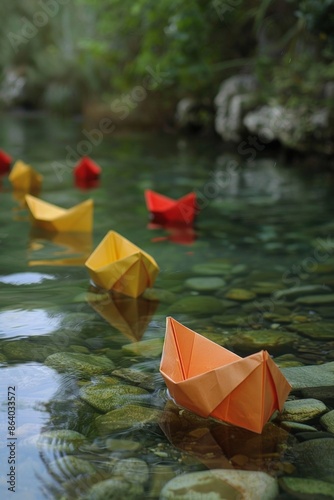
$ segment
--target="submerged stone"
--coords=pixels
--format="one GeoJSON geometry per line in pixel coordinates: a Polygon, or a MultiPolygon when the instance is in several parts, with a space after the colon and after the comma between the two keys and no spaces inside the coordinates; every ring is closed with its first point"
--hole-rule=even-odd
{"type": "Polygon", "coordinates": [[[298,297],[300,298],[296,299],[296,303],[304,305],[315,305],[319,304],[321,305],[334,303],[334,294],[324,294],[322,295],[311,295],[303,297],[298,297]]]}
{"type": "Polygon", "coordinates": [[[275,292],[274,297],[275,300],[278,300],[282,298],[294,298],[308,295],[319,294],[325,294],[331,291],[330,287],[322,285],[316,285],[308,285],[293,287],[275,292]]]}
{"type": "Polygon", "coordinates": [[[197,296],[184,297],[170,306],[168,312],[172,314],[176,313],[183,314],[208,314],[206,315],[214,314],[218,314],[222,309],[222,304],[220,300],[214,297],[197,295],[197,296]]]}
{"type": "Polygon", "coordinates": [[[142,295],[142,298],[152,301],[160,302],[168,304],[172,304],[176,299],[176,295],[172,292],[164,289],[154,288],[147,288],[142,295]]]}
{"type": "Polygon", "coordinates": [[[282,489],[287,493],[294,496],[292,498],[302,498],[306,500],[313,500],[317,498],[321,498],[325,499],[334,498],[334,491],[333,484],[315,479],[295,477],[290,477],[286,476],[279,479],[279,484],[282,489]]]}
{"type": "Polygon", "coordinates": [[[297,468],[298,476],[307,477],[324,480],[334,484],[334,478],[333,474],[334,466],[334,438],[324,438],[322,439],[315,439],[302,442],[294,446],[291,451],[294,456],[294,463],[297,468]]]}
{"type": "Polygon", "coordinates": [[[137,397],[149,394],[146,390],[130,385],[114,385],[110,386],[106,384],[97,384],[82,387],[79,394],[81,398],[95,408],[102,412],[107,412],[115,409],[134,400],[137,397]]]}
{"type": "Polygon", "coordinates": [[[134,427],[142,427],[146,424],[157,423],[161,417],[162,411],[147,407],[131,404],[130,404],[112,411],[100,416],[95,419],[95,425],[98,432],[102,434],[114,432],[134,427]]]}
{"type": "Polygon", "coordinates": [[[68,453],[72,453],[76,451],[84,444],[88,442],[85,436],[75,431],[70,430],[66,429],[61,429],[57,430],[52,430],[41,433],[38,438],[37,443],[37,447],[41,449],[49,449],[55,452],[68,453]]]}
{"type": "Polygon", "coordinates": [[[52,345],[45,345],[38,344],[25,339],[15,340],[8,342],[4,343],[2,347],[5,355],[8,360],[15,361],[35,361],[42,362],[50,355],[54,353],[58,352],[58,348],[52,345]]]}
{"type": "Polygon", "coordinates": [[[291,330],[299,333],[311,338],[323,340],[329,340],[334,339],[334,322],[328,321],[323,321],[321,322],[311,322],[307,323],[293,324],[288,327],[291,330]]]}
{"type": "Polygon", "coordinates": [[[320,418],[320,422],[325,428],[325,429],[334,434],[334,410],[331,410],[320,418]]]}
{"type": "Polygon", "coordinates": [[[196,291],[212,291],[220,289],[225,286],[225,282],[222,278],[216,277],[196,277],[188,279],[185,283],[185,286],[196,291]]]}
{"type": "Polygon", "coordinates": [[[61,352],[59,353],[53,354],[44,361],[46,365],[60,372],[66,372],[88,377],[101,374],[108,373],[114,368],[113,362],[104,356],[90,355],[78,353],[73,353],[61,352]]]}
{"type": "Polygon", "coordinates": [[[206,471],[194,472],[175,477],[164,486],[161,492],[159,500],[260,500],[274,500],[278,494],[278,486],[276,480],[264,472],[237,470],[212,469],[206,471]]]}
{"type": "Polygon", "coordinates": [[[52,475],[58,476],[61,480],[74,478],[78,476],[91,475],[95,473],[96,469],[88,460],[84,460],[73,455],[69,455],[57,459],[53,461],[48,464],[49,469],[52,473],[52,475]]]}
{"type": "Polygon", "coordinates": [[[112,471],[113,475],[117,475],[119,477],[123,477],[127,481],[131,483],[144,484],[148,481],[149,477],[149,470],[148,466],[145,461],[137,458],[129,458],[127,459],[119,460],[115,465],[112,471]]]}
{"type": "Polygon", "coordinates": [[[296,342],[297,338],[298,338],[295,334],[288,332],[276,330],[253,330],[249,331],[240,332],[237,336],[231,338],[231,342],[233,346],[242,349],[255,349],[257,350],[262,349],[267,349],[269,350],[276,347],[289,346],[296,342]]]}
{"type": "Polygon", "coordinates": [[[127,355],[135,356],[152,357],[158,357],[162,354],[163,342],[164,342],[162,338],[155,338],[136,342],[122,346],[122,352],[127,355]]]}
{"type": "Polygon", "coordinates": [[[128,381],[145,389],[150,391],[154,390],[155,386],[154,381],[154,375],[150,373],[146,373],[139,370],[128,368],[121,368],[116,370],[111,373],[115,376],[128,381]]]}
{"type": "Polygon", "coordinates": [[[294,390],[308,389],[310,395],[312,388],[316,389],[324,387],[332,387],[334,378],[334,362],[331,362],[320,365],[312,365],[297,367],[282,368],[283,373],[294,390]]]}
{"type": "Polygon", "coordinates": [[[236,288],[230,290],[225,294],[225,298],[232,300],[239,301],[248,301],[252,300],[256,298],[256,293],[250,290],[236,288]]]}
{"type": "Polygon", "coordinates": [[[123,479],[116,478],[112,478],[97,483],[93,486],[91,488],[85,496],[84,494],[83,500],[111,500],[120,499],[133,500],[137,500],[141,498],[145,498],[143,487],[141,484],[136,484],[128,482],[123,479]]]}
{"type": "Polygon", "coordinates": [[[209,262],[205,263],[197,264],[193,266],[192,271],[196,274],[212,276],[222,275],[229,274],[233,265],[229,262],[222,262],[216,261],[218,262],[209,262]]]}
{"type": "Polygon", "coordinates": [[[307,398],[309,399],[294,400],[286,402],[280,416],[282,420],[302,422],[310,420],[322,414],[327,411],[326,405],[321,401],[311,398],[307,398]]]}

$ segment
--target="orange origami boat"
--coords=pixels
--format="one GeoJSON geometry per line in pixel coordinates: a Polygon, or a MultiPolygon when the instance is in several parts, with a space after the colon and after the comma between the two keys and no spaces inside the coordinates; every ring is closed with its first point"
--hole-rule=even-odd
{"type": "Polygon", "coordinates": [[[8,178],[12,185],[15,190],[27,193],[36,193],[40,190],[42,183],[43,177],[34,170],[31,166],[26,164],[20,160],[15,162],[15,163],[11,172],[10,173],[8,178]]]}
{"type": "Polygon", "coordinates": [[[78,185],[91,182],[92,181],[96,181],[99,177],[101,173],[101,169],[99,165],[95,163],[92,159],[85,155],[76,165],[73,172],[78,185]]]}
{"type": "Polygon", "coordinates": [[[93,224],[93,200],[89,199],[69,209],[62,208],[39,199],[30,195],[25,196],[27,206],[34,224],[47,231],[64,232],[91,232],[93,224]]]}
{"type": "Polygon", "coordinates": [[[196,194],[192,192],[176,200],[170,198],[150,190],[145,190],[145,197],[147,208],[151,214],[153,221],[158,222],[165,222],[185,224],[192,224],[195,217],[197,208],[196,203],[196,194]]]}
{"type": "Polygon", "coordinates": [[[158,302],[144,299],[140,297],[134,298],[119,294],[111,294],[110,292],[108,299],[104,301],[89,301],[89,303],[93,309],[97,312],[112,326],[134,342],[141,340],[142,337],[158,305],[158,302]]]}
{"type": "Polygon", "coordinates": [[[99,287],[106,290],[113,290],[135,298],[139,296],[146,288],[152,286],[159,271],[159,267],[153,258],[145,252],[115,231],[109,231],[101,242],[88,259],[85,264],[94,283],[99,287]]]}
{"type": "Polygon", "coordinates": [[[280,370],[270,357],[267,351],[261,351],[244,358],[242,358],[184,326],[169,316],[166,321],[166,332],[160,370],[170,393],[176,403],[203,417],[212,417],[252,431],[260,434],[265,424],[276,410],[282,410],[285,401],[291,389],[290,385],[280,370]]]}
{"type": "Polygon", "coordinates": [[[10,166],[12,162],[12,157],[2,150],[0,150],[0,175],[2,175],[8,173],[10,170],[10,166]]]}

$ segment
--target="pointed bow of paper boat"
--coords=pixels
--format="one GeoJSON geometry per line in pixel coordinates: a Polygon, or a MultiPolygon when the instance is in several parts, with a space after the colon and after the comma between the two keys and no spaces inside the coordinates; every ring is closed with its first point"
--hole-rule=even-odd
{"type": "Polygon", "coordinates": [[[114,231],[109,231],[105,237],[87,260],[85,264],[94,283],[99,287],[106,290],[113,290],[135,298],[142,294],[145,289],[152,286],[159,271],[159,267],[153,258],[148,254],[125,238],[114,231]]]}
{"type": "Polygon", "coordinates": [[[165,339],[160,369],[170,394],[177,404],[186,408],[203,417],[212,417],[260,434],[264,426],[276,410],[281,411],[285,401],[291,389],[290,385],[282,373],[266,351],[261,351],[244,358],[240,357],[179,323],[172,318],[167,318],[165,339]]]}
{"type": "Polygon", "coordinates": [[[15,163],[8,177],[14,189],[18,191],[22,191],[26,193],[36,193],[40,190],[42,183],[43,177],[30,166],[19,160],[15,162],[15,163]]]}
{"type": "Polygon", "coordinates": [[[150,190],[145,190],[145,198],[148,211],[150,212],[153,220],[157,222],[167,222],[185,224],[192,224],[196,214],[196,193],[190,193],[176,200],[170,198],[150,190]]]}
{"type": "Polygon", "coordinates": [[[93,200],[89,199],[69,209],[62,208],[39,199],[30,195],[25,195],[26,203],[32,219],[35,225],[47,231],[64,232],[91,232],[93,224],[93,200]]]}
{"type": "Polygon", "coordinates": [[[74,175],[76,180],[78,184],[82,184],[86,182],[92,181],[96,181],[100,177],[101,171],[101,167],[90,158],[86,156],[81,159],[76,165],[74,169],[74,175]]]}
{"type": "Polygon", "coordinates": [[[10,170],[10,166],[12,162],[12,157],[5,152],[6,151],[0,150],[0,175],[2,175],[8,173],[10,170]]]}

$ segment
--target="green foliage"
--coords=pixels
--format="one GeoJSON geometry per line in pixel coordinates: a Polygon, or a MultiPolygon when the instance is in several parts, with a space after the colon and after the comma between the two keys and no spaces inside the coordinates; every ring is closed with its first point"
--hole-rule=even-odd
{"type": "MultiPolygon", "coordinates": [[[[11,70],[24,77],[26,83],[21,100],[35,107],[43,107],[64,112],[78,112],[87,100],[111,100],[129,92],[136,86],[142,85],[150,71],[159,71],[163,75],[155,96],[172,103],[185,96],[193,96],[212,101],[222,80],[240,71],[254,72],[261,81],[261,95],[264,102],[275,100],[288,106],[315,105],[319,100],[323,103],[323,86],[328,81],[333,80],[334,30],[334,0],[188,0],[71,0],[65,5],[58,4],[58,14],[49,17],[46,25],[38,28],[36,35],[13,47],[9,34],[22,36],[24,21],[35,22],[36,12],[41,11],[41,0],[12,0],[3,4],[3,21],[0,27],[0,73],[5,77],[11,70]]],[[[333,106],[329,99],[326,104],[333,106]]]]}

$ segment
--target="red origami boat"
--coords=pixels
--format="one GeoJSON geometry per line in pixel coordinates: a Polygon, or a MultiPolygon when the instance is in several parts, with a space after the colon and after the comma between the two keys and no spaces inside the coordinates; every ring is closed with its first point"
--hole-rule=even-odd
{"type": "Polygon", "coordinates": [[[12,157],[2,150],[0,150],[0,175],[8,173],[10,170],[10,166],[12,162],[12,157]]]}
{"type": "Polygon", "coordinates": [[[197,212],[196,199],[196,194],[192,192],[176,200],[147,189],[145,192],[145,198],[147,207],[152,216],[152,220],[156,222],[162,223],[166,222],[184,225],[191,225],[197,212]]]}
{"type": "Polygon", "coordinates": [[[76,184],[81,187],[81,186],[90,187],[99,177],[101,173],[101,169],[99,165],[94,162],[91,158],[85,156],[77,163],[74,169],[74,175],[76,180],[76,184]]]}

